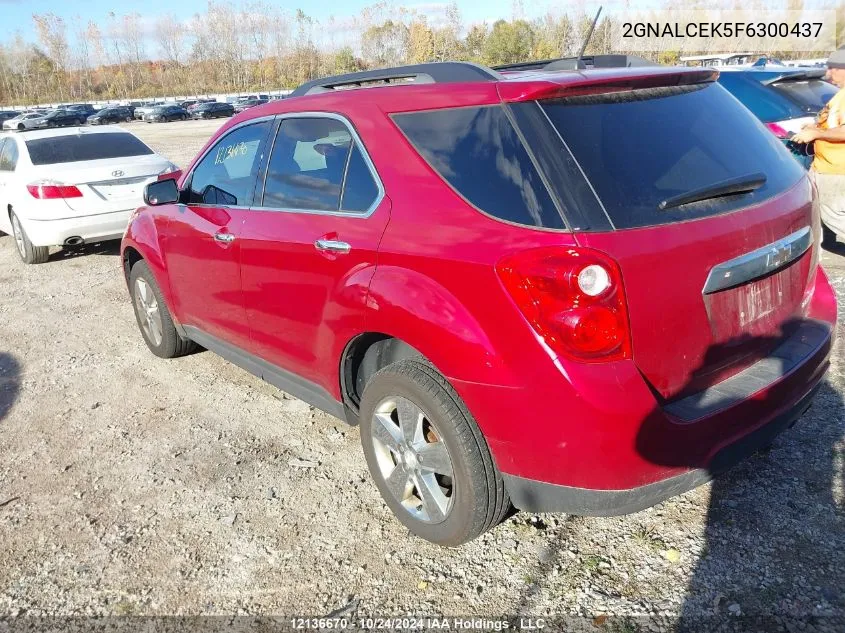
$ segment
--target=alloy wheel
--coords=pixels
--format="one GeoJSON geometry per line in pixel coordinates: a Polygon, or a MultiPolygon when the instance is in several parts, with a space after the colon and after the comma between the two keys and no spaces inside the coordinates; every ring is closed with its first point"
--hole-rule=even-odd
{"type": "Polygon", "coordinates": [[[451,509],[454,497],[453,463],[447,447],[435,425],[418,406],[406,398],[397,396],[383,399],[376,408],[371,425],[371,433],[379,470],[390,492],[410,515],[424,523],[440,523],[446,519],[451,509]]]}
{"type": "Polygon", "coordinates": [[[149,284],[143,278],[139,277],[135,283],[135,304],[141,326],[149,341],[156,347],[161,344],[163,337],[163,328],[161,315],[158,302],[149,284]]]}

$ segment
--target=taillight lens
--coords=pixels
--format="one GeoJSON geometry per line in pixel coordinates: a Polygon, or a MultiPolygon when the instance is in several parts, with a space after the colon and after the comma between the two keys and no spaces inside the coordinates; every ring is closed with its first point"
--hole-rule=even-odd
{"type": "Polygon", "coordinates": [[[75,185],[69,185],[52,181],[39,181],[27,185],[27,189],[32,196],[37,199],[62,199],[82,197],[82,193],[75,185]]]}
{"type": "Polygon", "coordinates": [[[787,139],[791,138],[792,134],[778,123],[776,122],[771,122],[765,124],[768,129],[779,139],[787,139]]]}
{"type": "Polygon", "coordinates": [[[630,358],[630,330],[621,273],[618,264],[609,256],[594,250],[576,247],[547,247],[520,252],[505,258],[497,264],[496,270],[504,286],[530,324],[553,352],[576,360],[597,362],[630,358]]]}

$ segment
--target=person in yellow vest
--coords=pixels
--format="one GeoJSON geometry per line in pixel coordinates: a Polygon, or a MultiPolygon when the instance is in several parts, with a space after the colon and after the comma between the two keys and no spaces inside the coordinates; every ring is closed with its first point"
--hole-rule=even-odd
{"type": "Polygon", "coordinates": [[[823,245],[830,247],[835,245],[837,235],[845,239],[845,48],[833,52],[828,59],[825,79],[840,88],[818,115],[815,124],[806,127],[792,137],[793,142],[804,143],[814,142],[814,159],[811,167],[818,187],[823,227],[823,245]]]}

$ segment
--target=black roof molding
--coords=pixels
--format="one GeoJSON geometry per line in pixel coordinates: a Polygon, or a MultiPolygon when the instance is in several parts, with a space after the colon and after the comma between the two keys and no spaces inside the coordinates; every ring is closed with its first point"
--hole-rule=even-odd
{"type": "Polygon", "coordinates": [[[481,65],[469,62],[434,62],[351,73],[317,79],[301,85],[291,93],[291,97],[323,93],[340,88],[382,83],[387,84],[393,81],[405,79],[414,84],[495,81],[501,79],[501,75],[494,70],[481,65]]]}

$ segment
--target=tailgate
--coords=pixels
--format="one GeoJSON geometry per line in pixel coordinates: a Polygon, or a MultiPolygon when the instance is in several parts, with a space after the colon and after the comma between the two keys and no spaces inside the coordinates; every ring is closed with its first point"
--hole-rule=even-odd
{"type": "Polygon", "coordinates": [[[660,396],[670,398],[707,387],[734,374],[771,351],[804,312],[803,301],[816,266],[817,251],[813,243],[819,232],[818,207],[807,175],[780,142],[752,115],[715,82],[684,86],[670,86],[548,99],[539,103],[589,183],[612,229],[576,231],[577,243],[609,253],[621,267],[630,320],[633,361],[660,396]]]}
{"type": "Polygon", "coordinates": [[[755,208],[742,211],[732,218],[719,217],[636,230],[600,234],[580,233],[577,242],[612,254],[622,268],[631,326],[633,357],[639,369],[663,398],[701,390],[734,374],[769,353],[804,313],[803,301],[810,286],[818,255],[815,239],[818,225],[818,205],[812,203],[809,185],[805,180],[783,196],[755,208]]]}

